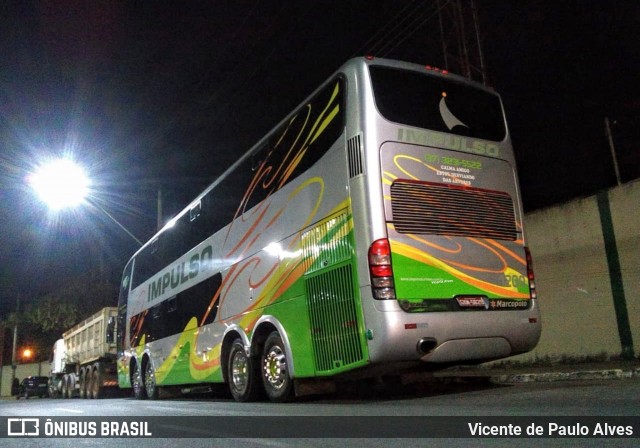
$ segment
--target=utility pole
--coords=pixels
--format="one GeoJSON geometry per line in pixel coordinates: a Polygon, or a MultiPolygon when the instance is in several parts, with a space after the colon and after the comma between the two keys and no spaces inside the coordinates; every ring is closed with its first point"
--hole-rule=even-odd
{"type": "Polygon", "coordinates": [[[444,67],[451,72],[459,74],[473,80],[486,84],[487,80],[486,67],[481,42],[481,34],[475,0],[461,1],[463,0],[438,0],[438,10],[442,44],[444,67]]]}
{"type": "Polygon", "coordinates": [[[163,226],[163,195],[161,186],[159,186],[157,190],[157,231],[161,230],[163,226]]]}
{"type": "Polygon", "coordinates": [[[613,165],[617,183],[618,186],[622,185],[619,167],[614,143],[609,118],[605,116],[604,122],[605,120],[605,129],[609,145],[610,150],[612,157],[613,165]]]}
{"type": "Polygon", "coordinates": [[[16,377],[17,361],[17,346],[18,326],[18,322],[20,306],[20,296],[19,293],[16,297],[16,309],[14,325],[13,332],[12,355],[12,363],[11,367],[12,369],[11,384],[12,388],[16,377]]]}

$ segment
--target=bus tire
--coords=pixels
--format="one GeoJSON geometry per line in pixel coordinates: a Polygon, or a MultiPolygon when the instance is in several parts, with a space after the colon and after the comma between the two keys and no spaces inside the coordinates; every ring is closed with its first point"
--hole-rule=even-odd
{"type": "Polygon", "coordinates": [[[151,400],[156,400],[159,395],[159,388],[156,382],[155,372],[151,360],[147,358],[143,364],[145,365],[144,372],[144,387],[147,398],[151,400]]]}
{"type": "Polygon", "coordinates": [[[140,365],[137,361],[135,364],[134,370],[131,381],[132,385],[133,393],[134,398],[141,400],[147,398],[142,376],[142,371],[140,365]]]}
{"type": "Polygon", "coordinates": [[[227,375],[230,392],[235,400],[239,402],[247,402],[256,401],[260,394],[260,383],[258,375],[259,373],[255,360],[246,354],[245,347],[240,339],[236,339],[232,344],[227,365],[228,369],[227,375]]]}
{"type": "Polygon", "coordinates": [[[288,361],[286,356],[285,347],[281,337],[277,331],[273,331],[268,337],[265,342],[261,362],[261,375],[265,391],[269,399],[273,402],[285,402],[290,400],[293,396],[293,381],[289,374],[288,361]]]}

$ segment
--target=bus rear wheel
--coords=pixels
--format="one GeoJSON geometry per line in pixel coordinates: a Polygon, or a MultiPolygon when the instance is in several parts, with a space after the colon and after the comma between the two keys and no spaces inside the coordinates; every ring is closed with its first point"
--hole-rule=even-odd
{"type": "Polygon", "coordinates": [[[136,361],[133,374],[131,380],[133,391],[134,398],[139,399],[145,399],[147,398],[142,376],[142,371],[139,362],[136,361]]]}
{"type": "Polygon", "coordinates": [[[146,395],[148,399],[154,400],[158,398],[159,394],[159,388],[156,382],[155,372],[152,364],[150,359],[147,359],[145,364],[144,377],[144,386],[146,395]]]}
{"type": "Polygon", "coordinates": [[[261,375],[265,391],[269,399],[273,402],[285,402],[291,399],[293,395],[293,381],[289,374],[288,361],[286,356],[285,347],[281,337],[277,331],[273,331],[268,337],[265,342],[261,362],[261,375]]]}
{"type": "Polygon", "coordinates": [[[240,339],[236,339],[233,343],[230,350],[227,366],[228,370],[227,375],[230,392],[236,401],[241,402],[246,402],[255,401],[259,398],[260,392],[260,383],[258,377],[258,369],[255,360],[246,354],[245,347],[240,339]]]}

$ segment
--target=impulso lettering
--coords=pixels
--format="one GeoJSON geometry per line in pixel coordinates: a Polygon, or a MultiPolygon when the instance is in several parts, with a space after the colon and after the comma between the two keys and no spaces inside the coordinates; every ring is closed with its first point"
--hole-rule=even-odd
{"type": "Polygon", "coordinates": [[[188,262],[184,261],[175,265],[169,270],[157,277],[149,283],[147,294],[147,302],[153,301],[164,294],[167,288],[174,289],[188,281],[195,278],[206,266],[207,262],[211,262],[213,254],[213,250],[212,246],[206,246],[202,251],[191,256],[188,262]]]}
{"type": "Polygon", "coordinates": [[[500,151],[497,145],[482,141],[469,139],[465,137],[451,134],[437,133],[412,129],[398,128],[398,140],[409,143],[432,146],[441,147],[465,152],[494,157],[498,157],[500,151]]]}

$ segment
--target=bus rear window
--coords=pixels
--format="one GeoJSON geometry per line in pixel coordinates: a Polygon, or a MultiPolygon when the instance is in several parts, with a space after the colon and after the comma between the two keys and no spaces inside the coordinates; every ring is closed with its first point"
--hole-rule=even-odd
{"type": "Polygon", "coordinates": [[[380,66],[369,66],[376,104],[380,113],[388,120],[401,124],[459,135],[501,142],[505,137],[506,131],[501,104],[498,96],[490,92],[432,75],[380,66]]]}

